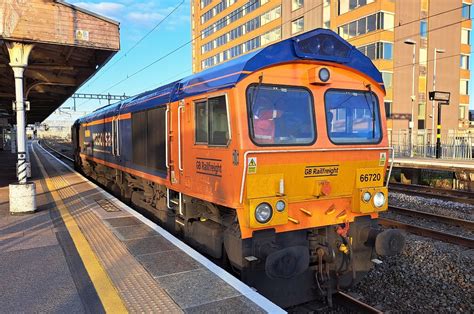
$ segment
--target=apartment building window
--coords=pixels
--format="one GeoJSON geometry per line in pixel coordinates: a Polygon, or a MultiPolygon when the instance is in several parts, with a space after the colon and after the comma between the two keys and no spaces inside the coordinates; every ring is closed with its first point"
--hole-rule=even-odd
{"type": "MultiPolygon", "coordinates": [[[[241,18],[245,15],[253,11],[269,1],[267,0],[251,0],[234,10],[230,13],[207,27],[201,32],[201,36],[203,39],[209,36],[223,28],[229,24],[236,21],[241,18]]],[[[227,7],[236,2],[236,0],[226,0],[230,2],[227,7]]],[[[205,23],[201,15],[201,24],[205,23]]],[[[209,12],[213,10],[213,8],[204,14],[204,15],[209,12]]]]}
{"type": "Polygon", "coordinates": [[[275,41],[281,39],[281,28],[276,28],[262,35],[261,36],[261,45],[265,45],[275,41]]]}
{"type": "Polygon", "coordinates": [[[471,5],[466,3],[463,3],[462,6],[462,15],[463,19],[470,19],[470,11],[471,5]]]}
{"type": "Polygon", "coordinates": [[[248,33],[260,27],[261,25],[259,16],[258,18],[255,18],[245,23],[245,33],[248,33]]]}
{"type": "Polygon", "coordinates": [[[464,44],[470,44],[470,30],[468,29],[462,29],[461,32],[461,43],[464,44]]]}
{"type": "Polygon", "coordinates": [[[460,66],[462,69],[469,70],[469,55],[461,55],[460,58],[460,66]]]}
{"type": "Polygon", "coordinates": [[[251,20],[245,23],[218,37],[212,41],[205,44],[201,47],[202,53],[208,52],[211,50],[221,46],[225,44],[230,41],[234,40],[240,37],[244,34],[248,33],[276,19],[280,18],[281,14],[281,8],[282,7],[278,6],[251,20]]]}
{"type": "Polygon", "coordinates": [[[384,101],[385,110],[386,118],[391,118],[392,112],[392,102],[390,101],[384,101]]]}
{"type": "Polygon", "coordinates": [[[465,117],[467,116],[466,113],[467,110],[465,109],[469,106],[461,105],[460,103],[459,108],[459,118],[460,120],[464,120],[468,118],[465,117]]]}
{"type": "Polygon", "coordinates": [[[392,43],[384,42],[376,42],[378,43],[374,43],[356,48],[372,60],[379,59],[392,60],[393,58],[393,45],[392,43]]]}
{"type": "Polygon", "coordinates": [[[207,11],[202,15],[201,16],[201,22],[202,24],[206,22],[226,9],[235,3],[238,0],[221,0],[221,2],[220,2],[212,8],[207,11]]]}
{"type": "Polygon", "coordinates": [[[233,40],[241,36],[242,36],[242,27],[238,27],[234,29],[229,32],[229,36],[230,40],[233,40]]]}
{"type": "Polygon", "coordinates": [[[468,95],[469,85],[469,81],[467,80],[461,80],[460,83],[460,94],[463,95],[468,95]]]}
{"type": "Polygon", "coordinates": [[[295,34],[300,32],[304,30],[304,18],[302,17],[297,19],[293,21],[292,22],[292,26],[291,28],[292,34],[295,34]]]}
{"type": "Polygon", "coordinates": [[[211,0],[201,0],[200,3],[200,8],[202,9],[208,5],[213,1],[211,0]]]}
{"type": "Polygon", "coordinates": [[[389,13],[383,12],[378,13],[364,17],[360,19],[343,25],[338,28],[338,34],[345,39],[347,39],[381,29],[389,30],[393,30],[394,26],[394,15],[389,13]]]}
{"type": "Polygon", "coordinates": [[[386,89],[391,89],[392,87],[392,85],[393,73],[389,72],[381,72],[382,74],[382,78],[386,89]]]}
{"type": "Polygon", "coordinates": [[[426,38],[427,37],[427,33],[428,29],[427,30],[428,25],[426,20],[422,20],[421,22],[420,20],[420,35],[422,38],[426,38]]]}
{"type": "Polygon", "coordinates": [[[356,9],[367,4],[374,2],[374,0],[339,0],[338,3],[338,14],[340,15],[348,12],[354,9],[356,9]]]}
{"type": "Polygon", "coordinates": [[[257,37],[245,42],[245,51],[247,52],[255,49],[259,47],[260,47],[260,37],[257,37]]]}
{"type": "Polygon", "coordinates": [[[292,0],[292,4],[291,7],[292,11],[294,11],[303,7],[304,5],[304,0],[292,0]]]}

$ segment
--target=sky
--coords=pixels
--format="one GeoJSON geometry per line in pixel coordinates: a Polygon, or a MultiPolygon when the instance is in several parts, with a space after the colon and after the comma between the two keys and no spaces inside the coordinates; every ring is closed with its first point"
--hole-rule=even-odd
{"type": "MultiPolygon", "coordinates": [[[[191,44],[187,44],[191,38],[190,13],[190,0],[184,0],[184,4],[177,6],[183,1],[179,0],[118,0],[100,1],[94,0],[84,1],[68,0],[67,2],[120,22],[121,49],[97,74],[86,82],[77,92],[82,93],[90,93],[120,95],[132,96],[186,76],[192,74],[191,53],[191,44]],[[145,70],[131,77],[132,74],[162,57],[181,45],[185,46],[162,60],[157,62],[145,70]],[[178,8],[135,47],[129,51],[136,44],[175,8],[178,8]]],[[[108,103],[105,101],[76,99],[76,107],[79,112],[91,111],[108,103]]],[[[62,107],[72,107],[74,102],[70,99],[62,107]]],[[[54,119],[59,117],[49,117],[54,119]]]]}
{"type": "MultiPolygon", "coordinates": [[[[192,74],[191,51],[190,0],[185,0],[180,6],[181,0],[88,0],[67,0],[72,4],[89,10],[120,22],[121,49],[101,70],[78,90],[79,93],[89,93],[123,95],[131,96],[157,87],[186,76],[192,74]],[[161,58],[177,48],[185,45],[180,49],[152,65],[140,73],[133,75],[137,71],[161,58]],[[163,21],[163,18],[175,9],[175,11],[163,21]],[[142,38],[151,31],[150,35],[142,38]],[[161,20],[163,22],[157,27],[161,20]]],[[[68,119],[83,115],[85,111],[89,112],[106,105],[106,101],[76,99],[76,105],[78,113],[72,117],[68,114],[54,115],[49,119],[68,119]]],[[[474,80],[469,86],[470,102],[470,109],[474,111],[474,80]]],[[[72,107],[74,102],[70,99],[62,107],[72,107]]],[[[474,69],[474,59],[471,55],[470,62],[470,70],[474,69]]],[[[474,31],[471,31],[471,43],[474,43],[474,31]]]]}

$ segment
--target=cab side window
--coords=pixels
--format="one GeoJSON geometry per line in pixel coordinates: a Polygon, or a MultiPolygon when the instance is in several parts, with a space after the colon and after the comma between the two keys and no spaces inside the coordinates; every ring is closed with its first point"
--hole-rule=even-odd
{"type": "Polygon", "coordinates": [[[226,97],[223,95],[195,103],[195,144],[206,144],[214,146],[225,146],[229,143],[230,137],[228,117],[227,110],[226,97]]]}

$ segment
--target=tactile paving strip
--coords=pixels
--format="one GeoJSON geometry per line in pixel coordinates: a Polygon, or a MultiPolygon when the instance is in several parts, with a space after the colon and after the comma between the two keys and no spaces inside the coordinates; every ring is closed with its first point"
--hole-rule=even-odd
{"type": "Polygon", "coordinates": [[[130,312],[138,312],[142,313],[159,312],[173,313],[182,312],[180,308],[143,267],[128,251],[124,246],[91,210],[90,205],[86,205],[84,201],[79,197],[77,192],[63,177],[58,168],[51,166],[55,161],[46,156],[40,151],[39,155],[57,191],[71,214],[74,218],[91,246],[99,258],[130,312]]]}
{"type": "Polygon", "coordinates": [[[118,207],[107,199],[98,199],[100,200],[96,200],[96,203],[107,212],[117,212],[121,211],[118,207]]]}

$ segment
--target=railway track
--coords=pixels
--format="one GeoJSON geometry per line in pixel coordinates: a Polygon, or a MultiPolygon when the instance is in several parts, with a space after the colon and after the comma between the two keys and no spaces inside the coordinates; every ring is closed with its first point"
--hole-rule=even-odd
{"type": "Polygon", "coordinates": [[[56,155],[60,158],[68,161],[69,162],[74,163],[74,159],[69,156],[66,155],[58,151],[50,146],[43,140],[39,142],[39,144],[56,155]]]}
{"type": "Polygon", "coordinates": [[[435,188],[427,186],[417,185],[412,185],[397,183],[390,183],[389,187],[389,191],[398,192],[413,195],[427,197],[432,197],[444,200],[465,203],[474,205],[474,193],[472,192],[456,190],[451,190],[439,188],[435,188]]]}
{"type": "Polygon", "coordinates": [[[387,228],[394,228],[401,229],[405,230],[410,233],[450,243],[463,246],[470,248],[474,248],[474,240],[470,238],[443,232],[432,229],[426,228],[412,224],[407,223],[396,220],[385,218],[379,218],[378,221],[379,224],[387,228]]]}
{"type": "Polygon", "coordinates": [[[437,222],[444,223],[453,226],[461,227],[465,229],[470,231],[474,231],[474,222],[472,221],[451,217],[432,213],[425,212],[407,208],[396,206],[389,205],[389,211],[392,212],[398,213],[416,218],[421,218],[426,219],[433,220],[437,222]]]}
{"type": "Polygon", "coordinates": [[[365,303],[358,299],[353,297],[348,294],[341,291],[338,291],[333,297],[333,301],[339,305],[353,312],[358,313],[376,313],[378,314],[383,313],[382,311],[365,303]]]}

